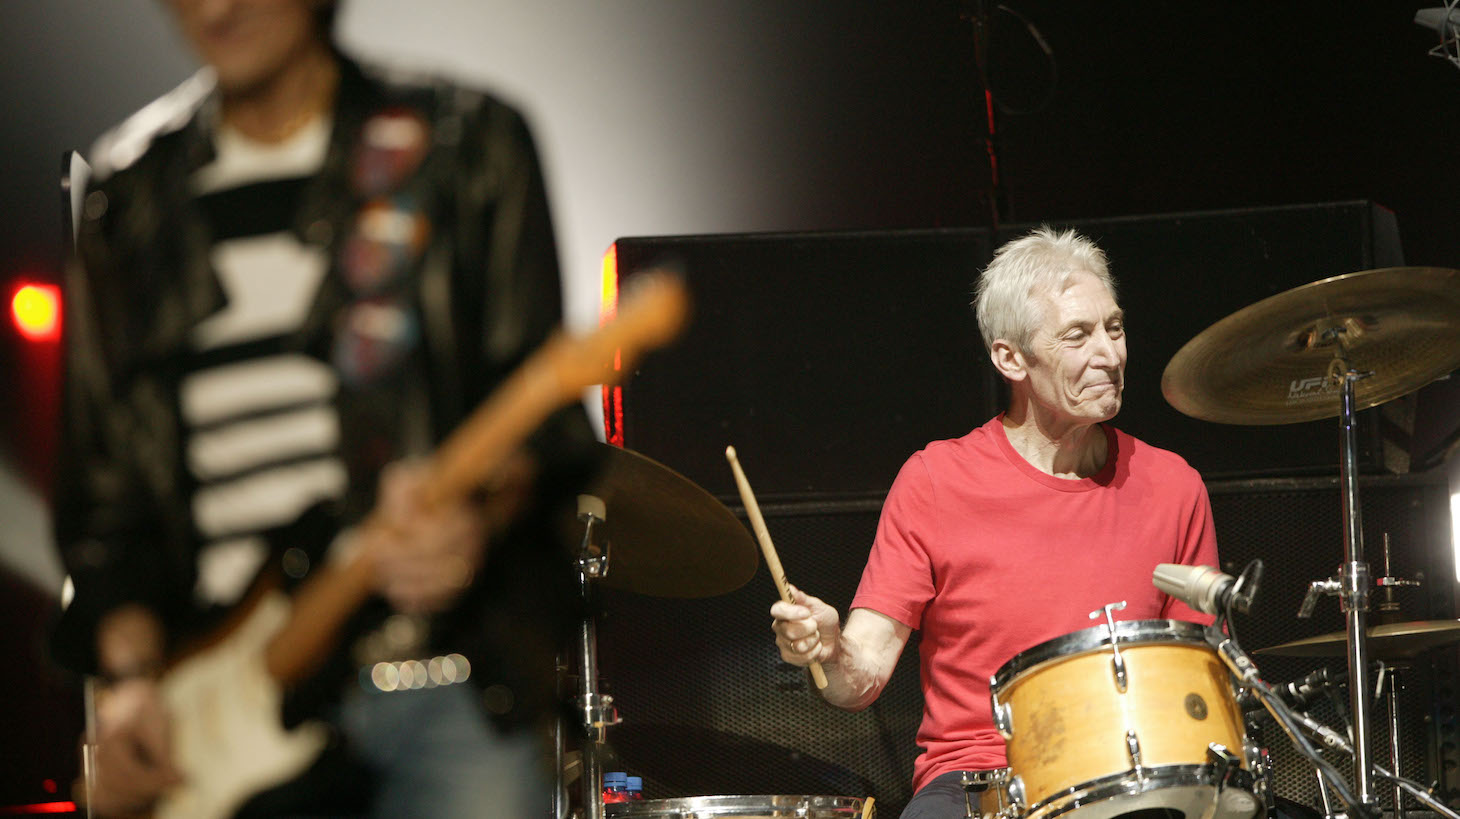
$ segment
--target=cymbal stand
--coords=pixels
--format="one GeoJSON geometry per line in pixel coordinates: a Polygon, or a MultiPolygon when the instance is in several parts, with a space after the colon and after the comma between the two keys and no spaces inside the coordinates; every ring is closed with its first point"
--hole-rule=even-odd
{"type": "MultiPolygon", "coordinates": [[[[1378,683],[1380,690],[1386,690],[1390,741],[1390,764],[1396,777],[1402,776],[1401,763],[1401,746],[1398,693],[1401,683],[1401,666],[1381,663],[1378,683]]],[[[1405,811],[1403,806],[1404,790],[1396,781],[1393,788],[1394,819],[1405,819],[1405,811]]]]}
{"type": "MultiPolygon", "coordinates": [[[[1407,664],[1381,664],[1378,689],[1383,691],[1387,682],[1387,704],[1390,733],[1390,762],[1395,776],[1401,776],[1401,742],[1398,695],[1404,676],[1403,672],[1411,667],[1407,664]]],[[[1381,624],[1403,621],[1400,605],[1395,598],[1395,588],[1401,586],[1421,586],[1421,581],[1395,577],[1392,567],[1391,538],[1386,531],[1383,537],[1384,574],[1376,580],[1376,585],[1383,590],[1383,598],[1377,606],[1377,618],[1381,624]]],[[[1403,804],[1404,789],[1396,782],[1393,787],[1394,819],[1406,819],[1403,804]]]]}
{"type": "Polygon", "coordinates": [[[1317,780],[1318,792],[1326,819],[1334,819],[1338,816],[1335,812],[1331,797],[1329,793],[1327,784],[1321,771],[1315,769],[1315,775],[1317,780]]]}
{"type": "Polygon", "coordinates": [[[1340,382],[1340,456],[1341,510],[1343,521],[1344,562],[1338,576],[1312,583],[1298,614],[1301,619],[1311,616],[1319,595],[1337,595],[1346,618],[1348,675],[1354,734],[1354,783],[1358,798],[1364,805],[1374,806],[1376,802],[1373,790],[1373,767],[1370,757],[1369,653],[1367,642],[1368,597],[1371,580],[1368,565],[1363,562],[1363,543],[1361,513],[1359,502],[1355,383],[1374,374],[1362,373],[1349,367],[1342,356],[1342,328],[1333,328],[1326,332],[1341,348],[1330,369],[1330,378],[1340,382]]]}
{"type": "Polygon", "coordinates": [[[601,500],[593,496],[579,495],[579,519],[584,525],[584,533],[579,555],[580,589],[584,604],[584,612],[577,643],[579,675],[579,684],[576,704],[583,716],[582,729],[581,771],[583,819],[603,819],[601,746],[606,740],[606,728],[621,722],[611,696],[598,694],[596,638],[595,582],[607,575],[609,568],[609,549],[606,541],[600,549],[595,531],[606,520],[605,507],[601,500]]]}

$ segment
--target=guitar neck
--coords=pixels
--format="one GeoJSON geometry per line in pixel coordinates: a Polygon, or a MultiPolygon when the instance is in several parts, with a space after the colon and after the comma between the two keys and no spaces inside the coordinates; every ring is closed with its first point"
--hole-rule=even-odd
{"type": "MultiPolygon", "coordinates": [[[[431,463],[422,499],[428,511],[462,499],[491,479],[539,425],[556,410],[576,400],[583,389],[598,383],[618,383],[643,352],[674,340],[687,322],[690,297],[679,278],[662,274],[644,277],[611,322],[581,339],[558,331],[506,379],[441,445],[431,463]]],[[[266,653],[267,670],[284,685],[296,683],[313,671],[333,646],[344,624],[374,593],[375,570],[369,555],[361,551],[346,563],[318,570],[297,592],[288,622],[269,644],[266,653]]],[[[382,525],[374,513],[361,526],[382,525]]]]}
{"type": "Polygon", "coordinates": [[[433,459],[423,492],[423,501],[428,509],[435,509],[466,497],[494,475],[544,420],[575,397],[576,389],[567,389],[548,362],[561,354],[566,341],[561,335],[555,335],[532,357],[520,367],[443,442],[433,459]]]}

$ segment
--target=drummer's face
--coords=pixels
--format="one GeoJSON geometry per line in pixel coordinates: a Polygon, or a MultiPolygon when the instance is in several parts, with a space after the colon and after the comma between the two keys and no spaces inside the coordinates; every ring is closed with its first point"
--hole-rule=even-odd
{"type": "Polygon", "coordinates": [[[1030,393],[1034,401],[1059,420],[1079,424],[1088,424],[1111,420],[1120,409],[1123,387],[1123,374],[1127,355],[1122,312],[1107,287],[1094,274],[1079,272],[1071,277],[1063,291],[1043,295],[1043,322],[1030,339],[1026,362],[1030,393]]]}

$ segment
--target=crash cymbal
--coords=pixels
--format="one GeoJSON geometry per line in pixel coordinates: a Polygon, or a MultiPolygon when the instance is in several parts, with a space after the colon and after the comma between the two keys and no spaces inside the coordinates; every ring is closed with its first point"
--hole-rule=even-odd
{"type": "Polygon", "coordinates": [[[603,529],[610,544],[609,572],[599,583],[606,587],[654,596],[678,598],[710,597],[730,592],[745,584],[755,573],[759,559],[758,547],[748,528],[723,505],[701,487],[671,469],[637,452],[603,444],[604,465],[591,493],[604,502],[607,515],[603,529]]]}
{"type": "Polygon", "coordinates": [[[1245,425],[1284,424],[1334,417],[1340,413],[1340,387],[1327,375],[1337,353],[1343,352],[1349,368],[1374,374],[1355,383],[1356,410],[1372,407],[1407,394],[1460,367],[1460,270],[1426,267],[1397,267],[1350,273],[1301,286],[1250,305],[1208,327],[1177,352],[1164,371],[1161,390],[1169,403],[1182,413],[1202,420],[1245,425]]]}
{"type": "MultiPolygon", "coordinates": [[[[1368,627],[1368,648],[1375,659],[1391,660],[1410,658],[1432,648],[1460,642],[1460,620],[1434,620],[1380,625],[1368,627]]],[[[1331,657],[1344,656],[1347,651],[1347,632],[1340,631],[1285,643],[1254,651],[1259,654],[1311,657],[1331,657]]]]}

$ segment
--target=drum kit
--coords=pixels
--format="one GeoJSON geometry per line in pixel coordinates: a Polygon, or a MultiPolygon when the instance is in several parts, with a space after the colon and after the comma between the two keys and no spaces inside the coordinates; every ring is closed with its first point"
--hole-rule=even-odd
{"type": "MultiPolygon", "coordinates": [[[[1346,657],[1346,673],[1321,672],[1279,688],[1263,682],[1254,660],[1238,644],[1229,617],[1252,601],[1261,567],[1257,560],[1236,579],[1214,572],[1199,579],[1216,622],[1209,628],[1172,620],[1115,621],[1119,601],[1091,614],[1104,623],[1032,647],[1007,661],[989,681],[995,724],[1006,739],[1009,768],[964,776],[968,819],[1102,819],[1149,811],[1195,819],[1259,819],[1282,800],[1272,791],[1270,757],[1247,733],[1245,712],[1267,711],[1318,772],[1327,817],[1353,819],[1379,816],[1376,779],[1393,783],[1395,819],[1402,817],[1405,793],[1438,815],[1460,819],[1431,789],[1399,776],[1395,668],[1429,650],[1460,643],[1460,621],[1403,621],[1394,600],[1395,587],[1417,583],[1391,576],[1387,536],[1383,577],[1373,578],[1365,560],[1359,492],[1356,413],[1406,395],[1460,367],[1460,270],[1409,266],[1345,274],[1298,287],[1243,308],[1198,334],[1171,359],[1162,378],[1163,395],[1176,410],[1203,421],[1249,425],[1283,424],[1338,418],[1343,552],[1336,576],[1313,581],[1299,616],[1309,616],[1321,595],[1338,596],[1346,629],[1260,649],[1255,653],[1307,657],[1346,657]],[[1370,740],[1376,660],[1388,679],[1392,767],[1376,764],[1370,740]],[[1347,681],[1349,725],[1336,731],[1304,713],[1305,700],[1347,681]],[[1344,776],[1316,750],[1313,742],[1352,758],[1351,776],[1344,776]],[[1370,624],[1371,591],[1383,589],[1376,623],[1370,624]]],[[[632,451],[608,447],[608,464],[595,495],[580,504],[582,594],[591,603],[597,585],[670,598],[724,594],[746,583],[757,569],[756,542],[731,512],[689,480],[632,451]]],[[[871,817],[873,800],[830,796],[709,796],[604,804],[600,792],[605,730],[621,721],[610,697],[598,693],[595,617],[589,613],[579,631],[575,656],[583,819],[754,817],[871,817]]],[[[566,726],[559,726],[557,771],[564,772],[566,726]]],[[[569,816],[565,781],[560,781],[556,817],[569,816]]]]}

